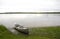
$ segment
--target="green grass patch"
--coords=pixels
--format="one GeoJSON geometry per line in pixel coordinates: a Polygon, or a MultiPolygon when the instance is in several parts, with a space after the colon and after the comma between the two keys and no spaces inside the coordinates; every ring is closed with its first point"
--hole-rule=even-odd
{"type": "Polygon", "coordinates": [[[60,27],[59,26],[57,27],[48,27],[36,28],[31,28],[29,32],[30,32],[30,35],[25,35],[20,33],[19,35],[16,35],[12,33],[2,25],[0,25],[0,39],[60,39],[60,27]]]}

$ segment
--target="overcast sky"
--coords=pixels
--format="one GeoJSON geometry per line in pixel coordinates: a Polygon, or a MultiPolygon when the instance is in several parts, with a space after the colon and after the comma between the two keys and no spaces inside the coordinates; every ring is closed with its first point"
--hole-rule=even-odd
{"type": "Polygon", "coordinates": [[[0,24],[2,24],[8,27],[13,27],[15,23],[19,24],[26,27],[31,27],[29,26],[33,27],[37,27],[36,26],[38,27],[49,26],[55,26],[60,25],[60,14],[0,14],[0,24]]]}
{"type": "Polygon", "coordinates": [[[16,12],[25,11],[23,12],[30,11],[60,11],[60,0],[0,0],[0,12],[16,12]]]}

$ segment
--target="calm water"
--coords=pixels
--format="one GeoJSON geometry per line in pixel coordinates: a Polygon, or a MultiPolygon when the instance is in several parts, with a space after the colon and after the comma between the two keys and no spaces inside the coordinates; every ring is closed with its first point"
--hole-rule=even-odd
{"type": "Polygon", "coordinates": [[[53,26],[60,25],[60,14],[0,14],[0,24],[2,24],[6,26],[7,27],[13,27],[15,23],[19,24],[26,27],[38,27],[49,26],[53,26]]]}

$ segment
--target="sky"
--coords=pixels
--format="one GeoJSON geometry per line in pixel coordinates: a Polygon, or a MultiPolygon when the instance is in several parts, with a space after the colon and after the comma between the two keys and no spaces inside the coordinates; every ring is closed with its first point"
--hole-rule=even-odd
{"type": "Polygon", "coordinates": [[[26,11],[29,12],[38,12],[42,11],[40,12],[47,11],[60,11],[60,0],[0,0],[0,13],[7,12],[23,12],[21,11],[26,12],[26,11]]]}
{"type": "Polygon", "coordinates": [[[60,25],[60,14],[0,14],[0,24],[2,24],[6,26],[7,27],[14,27],[16,25],[14,24],[19,24],[26,27],[39,27],[52,26],[56,26],[60,25]]]}

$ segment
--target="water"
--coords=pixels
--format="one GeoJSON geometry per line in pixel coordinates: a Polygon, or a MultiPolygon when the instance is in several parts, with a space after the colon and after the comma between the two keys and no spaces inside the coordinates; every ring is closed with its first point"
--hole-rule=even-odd
{"type": "Polygon", "coordinates": [[[25,27],[40,27],[51,26],[55,26],[60,25],[60,14],[0,14],[0,24],[2,24],[6,26],[6,27],[10,27],[10,28],[15,26],[15,23],[19,24],[25,27]]]}

